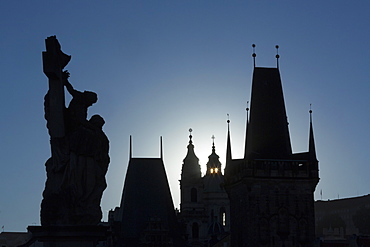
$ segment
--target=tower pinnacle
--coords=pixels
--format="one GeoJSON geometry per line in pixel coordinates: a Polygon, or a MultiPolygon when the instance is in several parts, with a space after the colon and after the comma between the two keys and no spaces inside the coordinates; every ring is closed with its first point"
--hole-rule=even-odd
{"type": "Polygon", "coordinates": [[[316,154],[315,145],[313,129],[312,116],[312,112],[311,105],[310,103],[310,108],[309,112],[310,116],[310,122],[309,139],[309,156],[311,160],[316,161],[317,161],[316,154]]]}
{"type": "Polygon", "coordinates": [[[215,137],[213,134],[212,137],[211,137],[213,141],[212,146],[212,152],[215,152],[215,148],[214,141],[215,137]]]}
{"type": "Polygon", "coordinates": [[[192,144],[192,135],[191,134],[193,130],[190,128],[189,129],[189,144],[192,144]]]}
{"type": "Polygon", "coordinates": [[[278,53],[279,45],[277,45],[275,46],[276,50],[277,55],[276,53],[277,65],[278,70],[279,68],[279,59],[280,57],[278,53]]]}
{"type": "Polygon", "coordinates": [[[246,107],[247,115],[246,130],[245,146],[244,154],[245,154],[244,158],[246,158],[247,150],[247,139],[248,133],[249,117],[249,109],[250,111],[249,105],[249,101],[247,101],[247,109],[246,107]]]}
{"type": "Polygon", "coordinates": [[[254,44],[252,44],[253,52],[252,56],[253,58],[254,67],[256,67],[255,60],[256,56],[255,49],[256,45],[254,44]]]}
{"type": "Polygon", "coordinates": [[[132,137],[130,134],[129,148],[129,157],[131,160],[132,156],[132,137]]]}
{"type": "Polygon", "coordinates": [[[230,166],[230,163],[232,159],[231,148],[230,131],[230,125],[229,114],[227,114],[228,118],[227,123],[227,140],[226,157],[226,168],[229,164],[230,166]]]}

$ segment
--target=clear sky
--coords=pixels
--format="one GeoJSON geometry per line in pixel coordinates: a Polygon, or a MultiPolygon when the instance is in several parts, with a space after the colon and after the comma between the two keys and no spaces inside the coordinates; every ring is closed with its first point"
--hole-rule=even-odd
{"type": "Polygon", "coordinates": [[[179,181],[182,163],[187,151],[189,128],[193,129],[193,141],[203,172],[211,150],[213,134],[216,138],[215,144],[221,163],[225,164],[227,113],[230,117],[233,158],[243,158],[247,101],[250,97],[251,79],[253,67],[251,44],[256,43],[256,65],[262,67],[276,67],[275,44],[280,45],[280,67],[293,151],[299,152],[308,150],[309,105],[312,104],[315,138],[321,178],[315,193],[315,198],[324,200],[370,194],[370,164],[369,160],[370,134],[370,66],[370,1],[339,1],[224,1],[218,0],[136,1],[21,1],[1,0],[0,5],[0,69],[1,73],[0,96],[1,127],[0,132],[1,147],[0,152],[0,225],[6,231],[25,231],[28,225],[39,224],[39,209],[46,178],[44,164],[50,155],[49,138],[43,116],[43,98],[48,88],[48,81],[42,70],[41,52],[45,50],[44,38],[56,34],[65,53],[73,56],[67,68],[71,74],[70,81],[76,89],[98,92],[99,101],[89,109],[89,116],[99,113],[107,120],[104,129],[110,141],[111,162],[107,176],[108,187],[103,195],[102,206],[105,221],[108,211],[119,205],[129,157],[129,136],[133,135],[133,157],[159,157],[159,139],[163,136],[164,161],[175,206],[179,207],[179,181]]]}

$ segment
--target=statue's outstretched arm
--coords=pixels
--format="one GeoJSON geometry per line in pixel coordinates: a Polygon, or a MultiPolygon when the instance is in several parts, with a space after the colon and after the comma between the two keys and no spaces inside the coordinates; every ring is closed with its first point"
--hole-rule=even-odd
{"type": "Polygon", "coordinates": [[[76,96],[76,95],[81,92],[79,92],[73,88],[73,87],[68,80],[68,79],[70,75],[70,73],[66,70],[64,70],[62,75],[63,83],[66,87],[68,92],[72,95],[72,97],[76,96]]]}

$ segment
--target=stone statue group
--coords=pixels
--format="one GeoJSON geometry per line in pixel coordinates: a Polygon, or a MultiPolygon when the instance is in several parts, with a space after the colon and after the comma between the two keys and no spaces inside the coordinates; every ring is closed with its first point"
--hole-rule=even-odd
{"type": "Polygon", "coordinates": [[[101,115],[94,115],[88,120],[88,108],[97,102],[97,94],[89,91],[80,92],[73,88],[69,81],[70,73],[64,69],[71,57],[61,52],[59,43],[54,35],[46,40],[47,51],[43,53],[44,72],[49,79],[49,89],[44,99],[45,117],[50,136],[51,156],[46,163],[47,178],[41,206],[41,222],[42,226],[85,225],[97,225],[102,217],[100,205],[101,198],[106,186],[105,175],[107,171],[109,162],[109,141],[102,129],[105,122],[101,115]],[[64,96],[64,87],[72,97],[68,107],[65,107],[64,96]]]}

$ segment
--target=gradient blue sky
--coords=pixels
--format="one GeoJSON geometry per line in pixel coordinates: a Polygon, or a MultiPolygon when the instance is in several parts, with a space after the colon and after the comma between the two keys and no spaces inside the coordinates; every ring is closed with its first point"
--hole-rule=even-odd
{"type": "Polygon", "coordinates": [[[193,128],[193,140],[203,171],[212,145],[211,135],[215,135],[216,151],[225,165],[226,121],[230,113],[233,158],[243,157],[246,113],[245,108],[250,96],[251,80],[253,66],[251,44],[256,43],[257,67],[275,67],[275,44],[280,45],[280,66],[292,144],[294,152],[306,151],[308,147],[309,105],[312,104],[315,138],[321,178],[314,197],[320,199],[320,189],[324,200],[356,196],[370,193],[370,164],[369,160],[370,134],[369,128],[370,96],[370,26],[370,1],[222,1],[218,0],[158,1],[18,1],[2,0],[0,4],[0,68],[1,72],[0,95],[1,126],[0,131],[1,148],[0,152],[0,225],[7,231],[25,231],[28,225],[39,224],[39,210],[46,177],[44,164],[50,155],[49,138],[43,116],[43,97],[47,90],[47,79],[42,70],[41,52],[45,50],[44,38],[56,34],[65,53],[73,56],[67,68],[71,74],[70,80],[76,89],[95,91],[99,97],[98,103],[90,108],[89,115],[100,114],[106,119],[105,131],[110,140],[111,161],[107,177],[108,187],[103,196],[102,205],[105,221],[108,211],[119,205],[129,156],[129,136],[133,135],[133,157],[159,157],[159,138],[163,135],[164,160],[175,206],[179,205],[179,183],[182,161],[187,151],[189,128],[193,128]]]}

